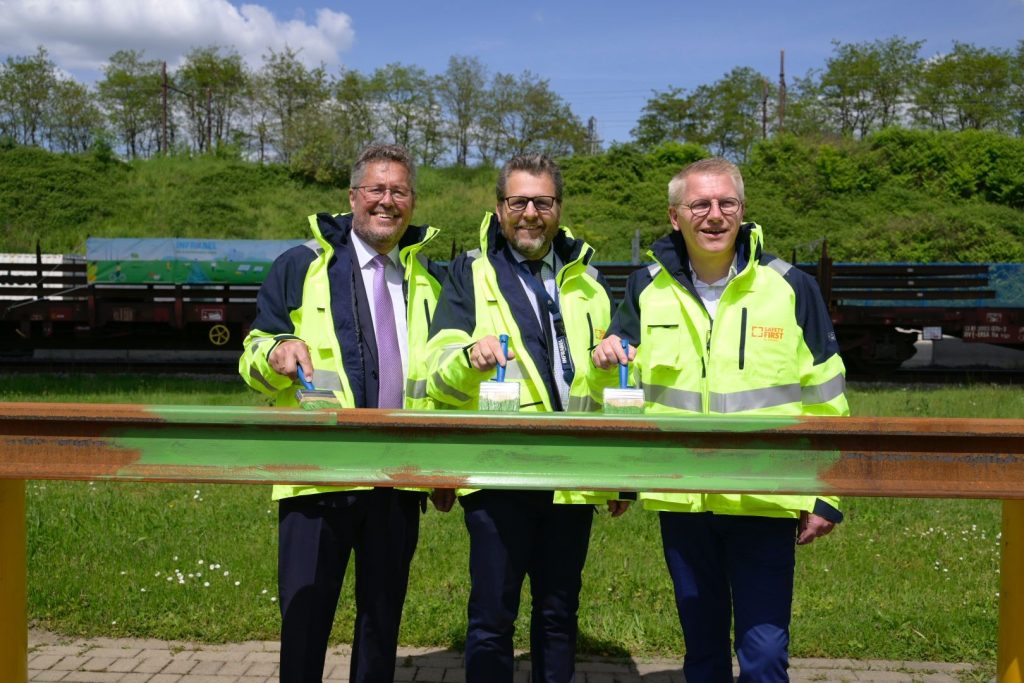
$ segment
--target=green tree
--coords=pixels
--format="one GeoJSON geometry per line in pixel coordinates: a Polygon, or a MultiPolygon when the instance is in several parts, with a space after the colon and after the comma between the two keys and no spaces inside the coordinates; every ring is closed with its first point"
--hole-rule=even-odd
{"type": "MultiPolygon", "coordinates": [[[[376,103],[373,98],[373,88],[369,78],[355,70],[343,70],[340,77],[334,84],[334,97],[340,107],[336,117],[339,132],[351,141],[352,149],[358,150],[375,140],[377,125],[376,103]]],[[[354,162],[355,153],[351,157],[354,162]]]]}
{"type": "Polygon", "coordinates": [[[52,95],[45,117],[47,136],[53,149],[64,152],[78,153],[88,151],[95,140],[103,132],[103,115],[93,94],[84,85],[72,80],[58,80],[52,91],[52,95]]]}
{"type": "Polygon", "coordinates": [[[0,67],[0,135],[11,138],[20,144],[42,146],[45,142],[45,127],[48,104],[57,85],[56,66],[49,58],[45,47],[39,46],[33,56],[9,56],[0,67]]]}
{"type": "Polygon", "coordinates": [[[952,52],[927,63],[922,70],[921,80],[914,96],[914,113],[918,122],[938,130],[1001,129],[1012,126],[1012,116],[1007,95],[1011,88],[1011,54],[1005,50],[991,50],[957,42],[952,52]]]}
{"type": "Polygon", "coordinates": [[[665,142],[685,142],[700,137],[700,117],[696,115],[697,103],[692,95],[688,96],[683,88],[670,86],[667,90],[662,92],[654,91],[653,95],[645,104],[636,125],[630,132],[633,139],[642,149],[650,149],[665,142]]]}
{"type": "Polygon", "coordinates": [[[239,122],[247,81],[249,76],[240,56],[236,51],[216,46],[192,49],[174,76],[175,86],[184,99],[182,109],[186,122],[186,126],[196,150],[209,152],[208,143],[215,146],[229,143],[239,122]]]}
{"type": "Polygon", "coordinates": [[[736,67],[709,88],[698,88],[695,111],[699,113],[695,118],[704,125],[704,134],[690,141],[707,146],[716,154],[742,162],[746,160],[754,143],[762,136],[762,107],[766,97],[766,77],[750,67],[736,67]]]}
{"type": "Polygon", "coordinates": [[[330,96],[331,86],[323,65],[313,68],[308,68],[298,60],[298,52],[286,47],[281,53],[270,49],[263,59],[263,66],[254,76],[254,85],[252,91],[255,124],[258,132],[260,158],[264,157],[267,147],[272,147],[281,161],[288,163],[301,146],[302,126],[310,122],[311,110],[325,106],[330,96]]]}
{"type": "Polygon", "coordinates": [[[489,164],[510,156],[527,152],[539,152],[554,156],[565,156],[587,148],[587,131],[579,118],[562,98],[551,90],[548,81],[526,70],[519,76],[497,73],[488,92],[477,136],[477,146],[482,162],[489,164]]]}
{"type": "Polygon", "coordinates": [[[867,43],[844,44],[833,40],[834,55],[828,59],[820,81],[820,93],[825,103],[834,130],[844,136],[856,135],[862,138],[873,130],[898,123],[900,107],[919,69],[918,53],[924,41],[910,42],[899,36],[867,43]]]}
{"type": "Polygon", "coordinates": [[[761,121],[762,107],[766,96],[765,77],[750,67],[737,67],[711,85],[700,85],[689,94],[682,88],[672,87],[663,92],[657,92],[646,102],[636,126],[630,133],[642,149],[649,150],[668,142],[690,143],[711,148],[717,154],[741,161],[746,159],[751,147],[761,135],[761,121]]]}
{"type": "Polygon", "coordinates": [[[436,83],[422,68],[393,63],[376,70],[370,80],[372,95],[377,104],[377,117],[386,137],[395,143],[404,146],[423,163],[430,163],[438,158],[437,148],[441,135],[440,105],[435,94],[436,83]]]}
{"type": "Polygon", "coordinates": [[[447,69],[437,82],[437,93],[445,115],[450,138],[455,147],[455,163],[459,166],[466,166],[470,147],[472,128],[477,122],[485,105],[484,97],[487,79],[487,70],[478,58],[454,55],[449,58],[447,69]]]}
{"type": "Polygon", "coordinates": [[[114,134],[124,146],[126,155],[130,158],[147,155],[158,146],[162,122],[161,91],[162,87],[161,62],[153,60],[145,60],[143,51],[121,50],[112,55],[104,70],[104,76],[97,86],[99,99],[104,109],[109,124],[114,134]]]}
{"type": "Polygon", "coordinates": [[[428,166],[438,166],[447,150],[447,145],[450,140],[446,130],[443,109],[438,91],[438,83],[441,77],[433,77],[425,93],[425,107],[420,119],[418,142],[414,148],[420,164],[428,166]]]}
{"type": "Polygon", "coordinates": [[[828,108],[825,102],[820,83],[819,71],[810,70],[805,77],[796,77],[787,91],[787,99],[782,130],[776,130],[776,133],[785,133],[798,136],[819,138],[832,134],[832,126],[828,108]]]}
{"type": "Polygon", "coordinates": [[[1010,130],[1019,137],[1024,135],[1024,39],[1017,44],[1016,52],[1010,55],[1010,76],[1011,86],[1007,100],[1009,123],[1010,130]]]}

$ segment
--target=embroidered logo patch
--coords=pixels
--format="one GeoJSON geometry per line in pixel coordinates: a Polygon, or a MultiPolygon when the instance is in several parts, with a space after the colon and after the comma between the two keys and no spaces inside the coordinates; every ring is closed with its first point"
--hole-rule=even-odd
{"type": "Polygon", "coordinates": [[[784,329],[780,327],[774,327],[758,326],[756,325],[751,327],[751,334],[752,338],[760,338],[772,341],[780,341],[783,337],[784,329]]]}

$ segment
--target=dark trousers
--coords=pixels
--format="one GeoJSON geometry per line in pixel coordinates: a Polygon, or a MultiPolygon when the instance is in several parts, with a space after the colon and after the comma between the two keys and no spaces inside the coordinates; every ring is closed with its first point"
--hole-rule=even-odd
{"type": "Polygon", "coordinates": [[[788,681],[788,651],[795,556],[796,520],[749,516],[661,512],[660,521],[665,557],[674,586],[677,607],[685,641],[684,674],[688,683],[732,683],[730,628],[735,619],[735,647],[740,669],[739,682],[788,681]]]}
{"type": "Polygon", "coordinates": [[[349,557],[354,550],[356,561],[355,592],[356,614],[349,679],[354,683],[392,683],[394,676],[398,635],[411,561],[417,544],[421,493],[380,488],[371,490],[333,492],[282,499],[279,503],[279,533],[278,578],[280,607],[282,616],[280,679],[283,683],[306,683],[322,681],[327,646],[349,557]]]}
{"type": "Polygon", "coordinates": [[[465,510],[465,522],[470,538],[470,566],[471,588],[468,609],[468,627],[466,645],[466,683],[510,683],[513,679],[513,635],[524,577],[529,574],[532,598],[532,610],[530,634],[533,683],[570,683],[574,680],[577,627],[581,574],[586,558],[594,509],[589,505],[555,505],[550,491],[479,491],[459,499],[465,510]]]}

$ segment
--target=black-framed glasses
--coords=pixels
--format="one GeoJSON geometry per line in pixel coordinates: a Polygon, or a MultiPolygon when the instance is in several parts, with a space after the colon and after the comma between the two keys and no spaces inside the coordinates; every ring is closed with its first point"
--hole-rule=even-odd
{"type": "Polygon", "coordinates": [[[719,210],[722,215],[728,216],[737,213],[743,204],[738,198],[732,197],[717,199],[699,199],[694,201],[689,204],[681,204],[681,206],[688,208],[696,217],[703,217],[709,214],[712,208],[713,203],[717,203],[719,210]]]}
{"type": "Polygon", "coordinates": [[[410,188],[400,186],[396,187],[374,186],[357,186],[356,189],[361,190],[365,199],[373,201],[379,201],[383,199],[385,195],[389,193],[394,201],[399,202],[407,201],[413,196],[414,192],[410,188]]]}
{"type": "Polygon", "coordinates": [[[537,196],[533,197],[519,196],[512,196],[504,198],[504,202],[509,210],[515,212],[521,212],[525,211],[531,202],[538,213],[548,213],[552,211],[555,205],[558,200],[552,196],[537,196]]]}

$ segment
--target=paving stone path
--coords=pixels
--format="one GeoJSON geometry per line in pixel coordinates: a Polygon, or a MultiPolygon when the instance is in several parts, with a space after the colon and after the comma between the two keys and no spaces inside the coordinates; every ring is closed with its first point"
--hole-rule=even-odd
{"type": "MultiPolygon", "coordinates": [[[[122,683],[277,683],[279,645],[275,642],[253,642],[219,645],[134,639],[73,639],[33,630],[29,635],[29,682],[122,683]]],[[[971,664],[835,659],[793,659],[789,670],[793,682],[962,683],[975,669],[971,664]]],[[[658,659],[584,658],[577,663],[577,683],[684,683],[680,660],[658,659]]],[[[464,683],[465,677],[461,652],[437,648],[403,648],[399,652],[395,681],[413,681],[431,683],[464,683]]],[[[348,681],[349,649],[340,645],[329,650],[324,680],[331,683],[348,681]]],[[[529,683],[529,661],[520,661],[516,683],[529,683]]]]}

